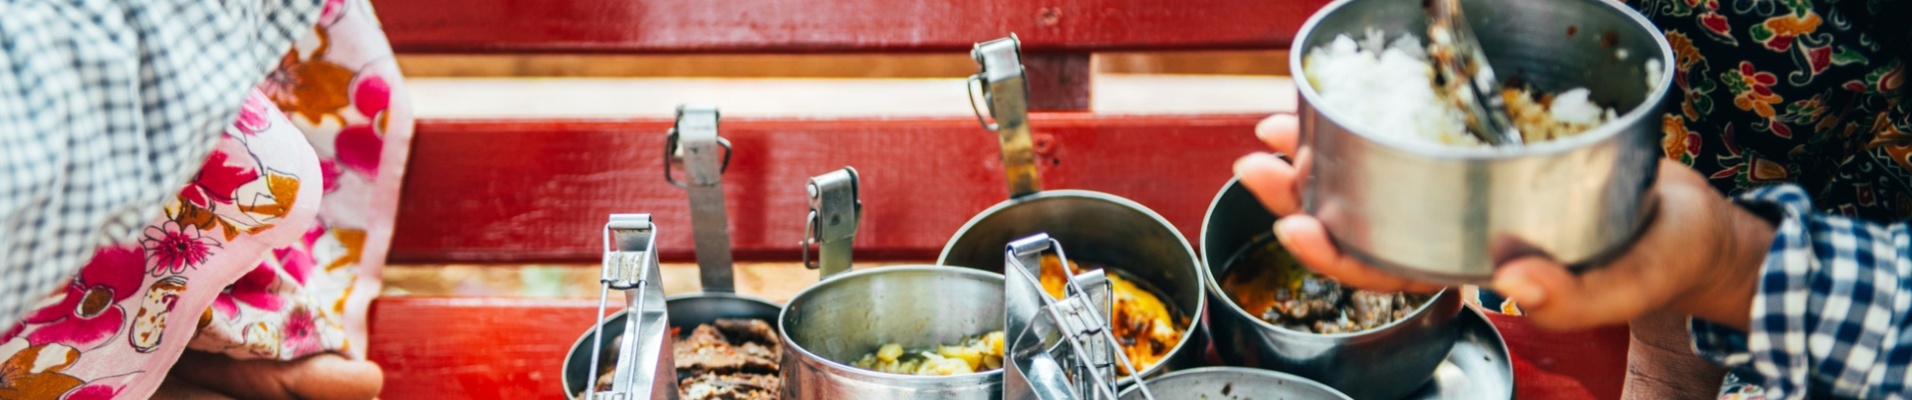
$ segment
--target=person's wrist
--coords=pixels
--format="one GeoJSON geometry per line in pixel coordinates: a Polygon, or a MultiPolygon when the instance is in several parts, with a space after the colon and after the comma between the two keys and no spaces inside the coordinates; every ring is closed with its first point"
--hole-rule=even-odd
{"type": "Polygon", "coordinates": [[[1721,253],[1707,270],[1713,272],[1703,282],[1707,287],[1691,299],[1693,316],[1744,331],[1749,329],[1753,303],[1762,269],[1776,229],[1771,222],[1743,208],[1721,199],[1726,207],[1726,233],[1721,244],[1721,253]]]}

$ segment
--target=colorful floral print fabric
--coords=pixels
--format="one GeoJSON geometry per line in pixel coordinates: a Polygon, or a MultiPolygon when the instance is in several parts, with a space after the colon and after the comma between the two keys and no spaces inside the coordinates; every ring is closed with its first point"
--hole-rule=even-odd
{"type": "Polygon", "coordinates": [[[355,344],[365,343],[365,313],[379,286],[378,276],[388,247],[400,183],[412,129],[410,109],[397,64],[369,3],[364,0],[328,0],[312,33],[299,40],[259,87],[265,95],[260,102],[284,111],[291,124],[301,130],[318,156],[322,186],[316,223],[295,241],[288,241],[261,257],[218,297],[192,348],[234,356],[291,359],[330,349],[356,354],[355,344]]]}
{"type": "Polygon", "coordinates": [[[1907,16],[1909,2],[1889,0],[1639,0],[1638,9],[1662,29],[1676,54],[1674,95],[1681,99],[1680,108],[1663,116],[1665,154],[1708,175],[1715,187],[1729,196],[1767,185],[1791,182],[1806,188],[1824,211],[1878,221],[1896,221],[1912,216],[1912,118],[1912,103],[1904,103],[1906,63],[1912,32],[1893,16],[1907,16]]]}
{"type": "Polygon", "coordinates": [[[378,290],[378,275],[390,237],[399,184],[411,134],[410,109],[397,66],[368,2],[361,0],[327,0],[317,25],[246,98],[239,114],[193,178],[164,205],[163,215],[140,229],[138,239],[128,244],[102,247],[64,288],[45,299],[16,325],[0,330],[0,399],[86,399],[149,397],[186,348],[243,358],[292,359],[330,350],[360,356],[366,307],[378,290]]]}
{"type": "Polygon", "coordinates": [[[137,242],[100,247],[76,277],[22,318],[22,322],[0,334],[0,399],[112,398],[152,392],[190,341],[204,309],[224,294],[220,291],[278,243],[295,241],[312,224],[319,211],[319,161],[304,136],[255,91],[192,181],[165,205],[163,215],[145,226],[137,242]]]}

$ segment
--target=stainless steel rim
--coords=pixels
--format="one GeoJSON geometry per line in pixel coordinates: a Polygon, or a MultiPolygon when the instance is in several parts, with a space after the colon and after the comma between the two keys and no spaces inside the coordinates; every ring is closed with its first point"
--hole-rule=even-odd
{"type": "MultiPolygon", "coordinates": [[[[1363,139],[1393,149],[1432,158],[1449,159],[1502,159],[1554,154],[1568,152],[1621,134],[1622,128],[1644,118],[1657,118],[1660,113],[1659,106],[1672,90],[1653,90],[1636,106],[1612,120],[1582,134],[1536,143],[1529,143],[1519,147],[1470,147],[1438,145],[1384,135],[1372,135],[1354,127],[1346,130],[1363,139]]],[[[1673,86],[1675,56],[1663,34],[1643,16],[1631,9],[1605,0],[1559,0],[1594,3],[1620,13],[1652,37],[1657,45],[1659,60],[1662,66],[1660,76],[1655,80],[1658,88],[1669,88],[1673,86]]],[[[1308,39],[1319,34],[1315,29],[1320,22],[1350,3],[1370,0],[1335,0],[1314,13],[1299,30],[1294,42],[1298,46],[1304,46],[1308,39]]],[[[1350,119],[1333,110],[1308,105],[1322,103],[1320,97],[1306,77],[1302,76],[1294,81],[1302,105],[1335,121],[1346,121],[1350,119]]],[[[1302,48],[1290,53],[1290,70],[1299,74],[1303,70],[1303,59],[1311,49],[1302,48]]]]}
{"type": "MultiPolygon", "coordinates": [[[[1192,245],[1174,225],[1147,207],[1126,198],[1103,192],[1073,189],[1046,190],[997,203],[977,214],[967,221],[945,245],[937,260],[939,266],[946,266],[956,244],[963,236],[987,217],[1005,209],[1029,202],[1057,198],[1079,198],[1109,202],[1140,213],[1166,229],[1179,243],[1189,259],[1193,260],[1198,274],[1204,282],[1212,280],[1201,258],[1197,256],[1192,245]]],[[[1190,311],[1188,326],[1179,342],[1166,353],[1173,355],[1185,350],[1204,328],[1204,317],[1207,313],[1208,291],[1204,288],[1199,296],[1195,309],[1190,311]]],[[[1145,368],[1138,374],[1132,374],[1121,379],[1121,385],[1131,384],[1136,376],[1146,377],[1157,374],[1167,369],[1166,357],[1163,361],[1145,368]]],[[[967,270],[972,268],[956,266],[967,270]]]]}
{"type": "MultiPolygon", "coordinates": [[[[786,306],[779,314],[777,328],[785,347],[799,353],[798,362],[864,381],[898,382],[906,384],[931,384],[956,385],[989,383],[1001,380],[1002,369],[971,374],[948,376],[924,376],[897,374],[868,370],[841,363],[811,352],[792,338],[784,321],[788,318],[791,308],[786,306]]],[[[1000,274],[969,268],[934,265],[899,265],[857,270],[837,275],[805,288],[792,298],[790,304],[798,304],[812,293],[827,290],[850,280],[873,275],[902,272],[933,272],[944,273],[951,272],[972,277],[1002,279],[1000,274]]]]}

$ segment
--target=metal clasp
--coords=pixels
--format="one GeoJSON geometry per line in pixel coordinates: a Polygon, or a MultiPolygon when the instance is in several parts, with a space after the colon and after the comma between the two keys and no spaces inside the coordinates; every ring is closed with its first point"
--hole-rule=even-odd
{"type": "Polygon", "coordinates": [[[997,133],[1002,147],[1004,168],[1007,175],[1011,199],[1042,191],[1028,119],[1029,90],[1025,68],[1021,62],[1020,40],[1012,33],[1009,37],[976,44],[971,53],[978,65],[980,72],[969,77],[966,84],[972,109],[983,128],[997,133]],[[982,99],[996,123],[988,122],[977,104],[976,93],[979,89],[982,93],[982,99]]]}
{"type": "MultiPolygon", "coordinates": [[[[1100,270],[1078,274],[1069,264],[1069,259],[1059,243],[1044,232],[1008,243],[1005,254],[1005,328],[1007,333],[1004,399],[1074,400],[1078,399],[1115,400],[1118,393],[1117,364],[1124,370],[1137,371],[1121,350],[1110,329],[1108,315],[1112,314],[1113,292],[1106,275],[1100,270]],[[1055,252],[1066,280],[1063,299],[1054,299],[1044,289],[1040,279],[1041,256],[1048,251],[1055,252]]],[[[1136,376],[1140,394],[1146,399],[1154,399],[1140,376],[1136,376]]]]}
{"type": "Polygon", "coordinates": [[[664,153],[664,176],[669,183],[680,188],[715,185],[720,183],[722,174],[726,172],[734,149],[728,140],[718,136],[719,111],[714,106],[698,105],[679,105],[676,111],[674,126],[666,134],[664,153]],[[689,183],[680,182],[672,174],[672,164],[676,164],[687,171],[689,183]],[[715,158],[719,147],[723,150],[721,158],[715,158]]]}
{"type": "Polygon", "coordinates": [[[677,399],[674,364],[670,350],[672,343],[657,254],[655,229],[649,214],[612,214],[604,227],[604,254],[600,278],[601,291],[596,323],[593,327],[590,378],[587,389],[595,400],[677,399]],[[616,289],[625,292],[626,299],[624,335],[621,340],[610,392],[598,392],[600,356],[603,350],[604,319],[608,306],[609,291],[616,289]]]}
{"type": "Polygon", "coordinates": [[[850,166],[811,178],[805,185],[810,209],[805,224],[805,239],[800,243],[803,265],[810,269],[821,269],[820,276],[827,278],[850,269],[852,244],[859,224],[862,208],[859,191],[860,179],[855,169],[850,166]],[[812,262],[810,251],[813,245],[818,246],[816,262],[812,262]]]}
{"type": "Polygon", "coordinates": [[[722,185],[722,175],[731,161],[734,150],[730,143],[719,135],[719,113],[717,107],[701,105],[681,105],[677,107],[675,124],[666,137],[664,170],[666,181],[688,191],[695,250],[703,291],[728,293],[735,292],[733,260],[726,206],[722,185]],[[672,175],[670,166],[675,163],[682,164],[687,176],[687,182],[679,182],[672,175]]]}

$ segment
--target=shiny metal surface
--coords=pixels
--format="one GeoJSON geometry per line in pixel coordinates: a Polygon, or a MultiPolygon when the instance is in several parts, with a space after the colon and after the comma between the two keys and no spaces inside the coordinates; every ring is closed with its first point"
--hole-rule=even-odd
{"type": "Polygon", "coordinates": [[[1011,197],[1017,197],[1042,190],[1028,120],[1029,89],[1025,69],[1021,63],[1020,41],[1013,33],[1011,36],[976,44],[972,50],[972,57],[978,64],[979,72],[969,78],[971,105],[984,129],[996,132],[1001,145],[1004,168],[1011,197]],[[994,123],[985,122],[981,110],[976,108],[973,86],[979,86],[994,123]]]}
{"type": "MultiPolygon", "coordinates": [[[[1111,330],[1109,316],[1113,310],[1113,289],[1104,270],[1077,272],[1070,264],[1070,259],[1060,242],[1040,233],[1008,243],[1005,253],[1004,325],[1005,329],[1004,398],[1008,400],[1114,400],[1120,391],[1117,370],[1135,370],[1134,365],[1124,354],[1111,330]],[[1064,298],[1051,297],[1040,280],[1042,257],[1051,252],[1060,260],[1062,274],[1073,278],[1064,282],[1064,298]]],[[[1144,388],[1143,397],[1153,400],[1144,388]]]]}
{"type": "Polygon", "coordinates": [[[1506,102],[1500,94],[1503,87],[1493,69],[1482,53],[1481,46],[1465,16],[1459,0],[1433,0],[1424,4],[1428,17],[1427,46],[1437,74],[1446,82],[1444,86],[1467,116],[1468,130],[1485,143],[1496,145],[1519,145],[1525,142],[1508,112],[1506,102]]]}
{"type": "Polygon", "coordinates": [[[805,185],[808,200],[809,212],[805,221],[805,238],[801,243],[801,260],[806,268],[819,270],[820,276],[826,278],[849,270],[851,266],[853,243],[859,226],[862,208],[859,198],[860,180],[854,167],[846,167],[841,169],[810,178],[805,185]],[[816,261],[811,260],[810,249],[814,245],[818,247],[816,261]]]}
{"type": "MultiPolygon", "coordinates": [[[[1020,197],[992,206],[967,222],[943,249],[938,261],[940,265],[961,266],[999,273],[1004,267],[1003,247],[1012,241],[1038,233],[1045,233],[1068,246],[1068,252],[1075,261],[1105,265],[1116,274],[1139,284],[1152,286],[1163,298],[1163,302],[1188,322],[1187,331],[1163,362],[1142,369],[1142,376],[1149,377],[1174,369],[1193,367],[1199,363],[1206,344],[1199,322],[1207,306],[1203,272],[1191,246],[1165,219],[1135,202],[1105,193],[1077,190],[1048,190],[1020,197]]],[[[1124,385],[1134,379],[1124,378],[1124,385]]]]}
{"type": "Polygon", "coordinates": [[[623,312],[638,317],[621,319],[619,329],[631,335],[598,337],[589,331],[572,353],[582,350],[589,356],[585,364],[585,371],[598,371],[600,366],[613,366],[608,390],[596,390],[603,384],[601,374],[588,374],[580,388],[592,388],[590,398],[625,400],[644,398],[656,400],[674,400],[679,397],[675,384],[661,384],[657,382],[675,382],[674,359],[670,350],[674,338],[670,335],[656,249],[656,228],[648,214],[611,214],[603,230],[604,251],[600,279],[601,287],[596,326],[604,326],[609,294],[613,289],[622,292],[627,297],[623,312]]]}
{"type": "Polygon", "coordinates": [[[963,268],[935,266],[894,266],[855,271],[831,277],[796,294],[779,318],[780,333],[785,342],[782,369],[784,376],[784,399],[1001,399],[1003,371],[997,370],[958,376],[917,376],[885,373],[856,368],[849,363],[887,343],[896,343],[907,349],[958,342],[961,338],[1003,329],[1003,277],[999,274],[963,268]]]}
{"type": "MultiPolygon", "coordinates": [[[[1170,373],[1148,380],[1148,389],[1160,400],[1221,400],[1244,399],[1321,400],[1345,400],[1349,398],[1330,387],[1295,375],[1259,369],[1232,367],[1205,367],[1170,373]]],[[[1126,400],[1139,400],[1143,398],[1139,390],[1133,387],[1122,393],[1120,398],[1126,400]]]]}
{"type": "Polygon", "coordinates": [[[683,188],[688,192],[696,257],[700,271],[703,292],[734,292],[733,259],[722,176],[732,156],[732,147],[719,134],[719,112],[714,106],[680,105],[677,110],[676,121],[666,138],[665,177],[668,182],[683,188]],[[688,179],[681,183],[670,175],[670,165],[682,164],[688,179]]]}
{"type": "Polygon", "coordinates": [[[1461,334],[1455,319],[1463,307],[1458,293],[1452,289],[1443,291],[1405,319],[1371,330],[1345,334],[1317,334],[1286,329],[1268,323],[1240,307],[1222,289],[1219,280],[1228,267],[1227,262],[1242,249],[1269,234],[1275,219],[1237,180],[1230,180],[1212,204],[1203,224],[1202,246],[1207,271],[1206,286],[1215,302],[1207,320],[1217,351],[1228,364],[1272,369],[1312,379],[1336,388],[1356,400],[1398,399],[1426,384],[1461,334]]]}
{"type": "Polygon", "coordinates": [[[1479,310],[1469,307],[1461,313],[1457,322],[1461,327],[1461,336],[1443,362],[1437,367],[1430,382],[1401,400],[1512,400],[1515,392],[1515,377],[1507,348],[1497,329],[1479,310]]]}
{"type": "MultiPolygon", "coordinates": [[[[1615,107],[1618,119],[1577,136],[1509,148],[1451,147],[1351,130],[1334,111],[1315,108],[1321,95],[1305,80],[1298,80],[1302,137],[1298,159],[1313,161],[1304,183],[1304,208],[1322,221],[1343,250],[1389,272],[1433,280],[1479,283],[1491,276],[1495,261],[1530,254],[1547,254],[1570,265],[1596,264],[1630,243],[1649,220],[1654,201],[1650,192],[1660,156],[1661,110],[1672,82],[1672,51],[1657,29],[1621,3],[1602,0],[1460,0],[1487,56],[1504,81],[1517,79],[1549,94],[1581,85],[1591,89],[1594,102],[1615,107]],[[1655,75],[1647,72],[1648,59],[1663,65],[1655,75]]],[[[1303,26],[1293,48],[1319,48],[1339,34],[1379,29],[1394,37],[1406,32],[1424,32],[1427,20],[1419,0],[1338,0],[1321,9],[1303,26]]],[[[1302,72],[1306,51],[1295,51],[1290,56],[1291,69],[1302,72]]]]}

